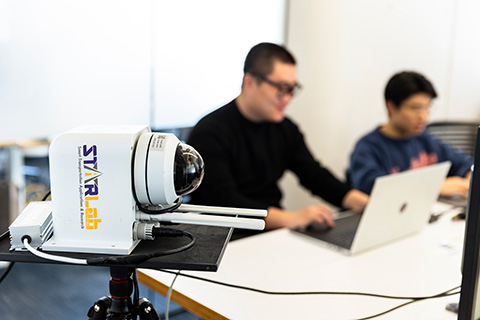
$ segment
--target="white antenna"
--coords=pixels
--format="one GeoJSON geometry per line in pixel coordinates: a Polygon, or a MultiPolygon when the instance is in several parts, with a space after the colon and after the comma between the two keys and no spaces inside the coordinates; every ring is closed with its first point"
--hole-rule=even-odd
{"type": "Polygon", "coordinates": [[[215,214],[237,216],[235,215],[254,217],[267,217],[267,211],[265,210],[251,209],[228,207],[202,206],[198,205],[194,205],[182,204],[174,211],[181,212],[193,212],[215,214]]]}
{"type": "Polygon", "coordinates": [[[181,205],[175,212],[156,214],[150,214],[141,212],[137,212],[136,215],[137,220],[146,221],[153,221],[177,223],[201,225],[237,228],[257,230],[263,230],[265,227],[265,223],[263,219],[257,219],[237,217],[232,217],[238,215],[261,218],[267,216],[267,211],[263,210],[236,208],[200,206],[192,205],[181,205]],[[200,213],[208,213],[208,215],[203,215],[200,213]],[[229,215],[227,216],[217,216],[219,215],[229,215]]]}

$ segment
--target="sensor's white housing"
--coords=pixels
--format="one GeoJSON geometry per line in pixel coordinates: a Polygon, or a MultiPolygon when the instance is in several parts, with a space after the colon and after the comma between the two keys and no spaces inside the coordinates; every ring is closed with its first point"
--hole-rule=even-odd
{"type": "Polygon", "coordinates": [[[153,205],[164,204],[169,205],[174,203],[178,196],[175,192],[174,180],[173,176],[174,168],[175,152],[180,142],[176,136],[172,134],[160,133],[148,133],[141,135],[138,141],[133,169],[136,194],[140,203],[153,205]]]}
{"type": "Polygon", "coordinates": [[[136,220],[136,205],[132,193],[132,157],[136,143],[142,133],[151,132],[148,126],[92,126],[78,128],[59,135],[51,144],[49,152],[54,236],[41,248],[53,251],[128,254],[135,248],[139,241],[133,239],[132,233],[133,224],[136,220]]]}
{"type": "Polygon", "coordinates": [[[168,222],[243,228],[262,230],[266,223],[261,219],[238,218],[232,217],[218,217],[198,214],[203,212],[224,215],[243,215],[251,217],[266,217],[266,210],[254,210],[234,208],[218,208],[180,205],[177,212],[151,215],[140,211],[136,199],[142,206],[147,205],[169,207],[178,197],[195,189],[203,176],[203,162],[195,150],[183,149],[179,141],[173,134],[159,133],[151,133],[149,126],[87,126],[68,131],[60,135],[51,143],[49,151],[53,226],[53,237],[42,245],[42,249],[49,251],[78,252],[105,254],[130,254],[139,242],[133,231],[136,223],[146,221],[168,222]],[[179,179],[184,172],[176,172],[176,160],[180,160],[178,165],[182,167],[185,154],[199,166],[195,168],[198,177],[181,186],[189,190],[176,191],[174,179],[179,179]],[[175,159],[180,155],[183,159],[175,159]],[[183,154],[179,150],[188,152],[183,154]]]}

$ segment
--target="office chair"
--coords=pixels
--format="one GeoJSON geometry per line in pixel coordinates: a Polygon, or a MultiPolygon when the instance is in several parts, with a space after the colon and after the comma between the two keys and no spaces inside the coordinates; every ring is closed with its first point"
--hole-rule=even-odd
{"type": "Polygon", "coordinates": [[[475,152],[475,145],[477,132],[480,122],[455,122],[444,121],[440,122],[433,122],[427,125],[427,131],[429,132],[440,140],[451,145],[468,155],[473,159],[475,152]]]}

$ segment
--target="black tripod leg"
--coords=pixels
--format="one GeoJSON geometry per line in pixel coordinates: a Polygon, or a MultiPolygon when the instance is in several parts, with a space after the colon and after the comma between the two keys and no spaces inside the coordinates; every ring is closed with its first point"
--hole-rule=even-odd
{"type": "Polygon", "coordinates": [[[89,320],[105,320],[107,315],[107,312],[111,305],[111,301],[112,301],[110,297],[105,296],[95,301],[94,305],[90,308],[87,314],[89,318],[89,320]]]}
{"type": "Polygon", "coordinates": [[[140,320],[160,320],[160,318],[154,308],[152,304],[148,299],[144,298],[140,298],[138,303],[139,305],[139,312],[140,320]]]}

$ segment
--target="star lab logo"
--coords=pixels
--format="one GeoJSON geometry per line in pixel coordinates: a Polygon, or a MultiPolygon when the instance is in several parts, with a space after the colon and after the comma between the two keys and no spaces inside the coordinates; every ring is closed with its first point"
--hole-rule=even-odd
{"type": "Polygon", "coordinates": [[[102,222],[98,215],[96,203],[99,199],[99,187],[98,178],[103,174],[98,170],[97,153],[97,146],[95,145],[88,147],[87,145],[83,145],[82,153],[83,159],[84,184],[85,216],[85,224],[87,230],[94,230],[98,228],[98,224],[102,222]]]}

